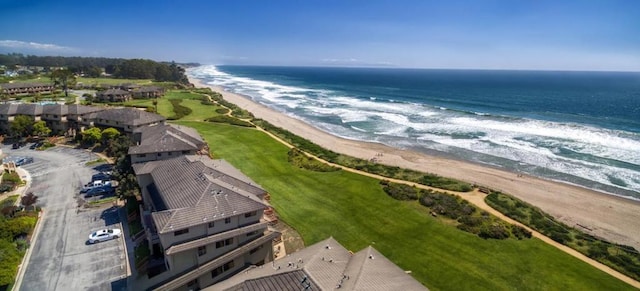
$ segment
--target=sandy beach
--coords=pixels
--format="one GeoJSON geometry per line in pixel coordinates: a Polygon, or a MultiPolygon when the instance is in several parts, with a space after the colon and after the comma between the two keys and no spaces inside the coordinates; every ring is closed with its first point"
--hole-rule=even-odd
{"type": "Polygon", "coordinates": [[[566,224],[596,236],[602,237],[612,242],[629,245],[640,251],[640,202],[603,193],[572,185],[514,173],[491,167],[394,148],[380,144],[343,139],[329,134],[301,121],[257,103],[246,97],[225,91],[221,88],[204,84],[199,79],[189,78],[196,87],[208,87],[223,94],[224,99],[237,105],[251,112],[256,116],[332,151],[364,159],[376,158],[379,163],[426,172],[457,179],[484,186],[510,194],[540,208],[566,224]]]}

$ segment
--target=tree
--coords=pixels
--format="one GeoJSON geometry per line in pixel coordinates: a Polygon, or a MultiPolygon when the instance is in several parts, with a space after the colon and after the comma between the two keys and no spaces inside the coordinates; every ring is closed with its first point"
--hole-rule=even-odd
{"type": "Polygon", "coordinates": [[[10,99],[10,97],[8,93],[3,90],[0,89],[0,97],[3,102],[4,103],[6,104],[10,99]]]}
{"type": "Polygon", "coordinates": [[[102,134],[99,128],[93,127],[82,132],[82,141],[88,144],[94,144],[98,142],[102,139],[102,134]]]}
{"type": "Polygon", "coordinates": [[[114,141],[120,134],[120,133],[117,129],[113,128],[109,127],[111,128],[107,128],[102,131],[102,139],[104,144],[109,144],[110,141],[114,141]]]}
{"type": "Polygon", "coordinates": [[[46,122],[44,121],[38,121],[33,124],[33,135],[40,136],[38,137],[44,136],[48,136],[51,132],[52,130],[46,126],[46,122]]]}
{"type": "Polygon", "coordinates": [[[94,66],[90,66],[85,72],[85,74],[89,77],[96,78],[100,77],[102,73],[102,69],[100,67],[94,66]]]}
{"type": "Polygon", "coordinates": [[[30,192],[25,195],[21,197],[21,204],[27,209],[36,203],[38,199],[38,196],[35,195],[31,192],[30,192]]]}
{"type": "Polygon", "coordinates": [[[92,104],[94,98],[93,94],[87,93],[85,93],[81,96],[83,96],[85,100],[88,105],[92,104]]]}
{"type": "Polygon", "coordinates": [[[51,74],[51,80],[53,81],[55,86],[61,85],[65,93],[65,97],[68,97],[68,87],[71,86],[75,85],[76,79],[75,75],[68,69],[60,69],[53,71],[51,74]]]}
{"type": "Polygon", "coordinates": [[[34,95],[33,101],[35,102],[33,103],[37,103],[42,99],[41,96],[40,92],[36,92],[34,95]]]}
{"type": "Polygon", "coordinates": [[[14,118],[14,120],[10,126],[11,133],[15,136],[21,137],[25,137],[27,136],[33,132],[33,128],[34,122],[31,118],[25,115],[19,115],[14,118]]]}

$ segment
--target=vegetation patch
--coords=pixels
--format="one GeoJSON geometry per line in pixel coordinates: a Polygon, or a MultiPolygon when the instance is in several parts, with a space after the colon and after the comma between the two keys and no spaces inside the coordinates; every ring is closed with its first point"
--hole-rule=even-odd
{"type": "Polygon", "coordinates": [[[18,267],[26,250],[29,245],[29,239],[37,222],[39,209],[30,207],[38,198],[31,193],[26,195],[27,199],[22,199],[22,203],[25,208],[19,208],[15,205],[20,195],[13,195],[2,201],[2,209],[0,218],[0,289],[7,288],[14,282],[18,267]]]}
{"type": "Polygon", "coordinates": [[[2,181],[0,184],[0,190],[4,190],[4,192],[12,191],[17,187],[22,184],[22,180],[17,172],[13,172],[5,171],[3,174],[2,181]]]}
{"type": "Polygon", "coordinates": [[[215,116],[207,118],[206,121],[211,122],[220,123],[224,123],[238,126],[247,127],[255,127],[252,123],[242,120],[239,119],[232,116],[224,115],[217,115],[219,116],[215,116]]]}
{"type": "Polygon", "coordinates": [[[166,118],[170,120],[175,120],[180,119],[192,113],[192,111],[189,107],[183,106],[181,105],[182,99],[170,99],[170,103],[172,104],[173,108],[174,115],[170,117],[166,118]]]}
{"type": "Polygon", "coordinates": [[[98,205],[106,203],[110,203],[117,200],[119,198],[114,196],[115,197],[110,197],[97,200],[88,202],[91,205],[98,205]]]}
{"type": "Polygon", "coordinates": [[[316,159],[308,156],[303,152],[296,148],[292,148],[288,154],[288,162],[297,167],[313,171],[320,172],[330,172],[339,171],[340,168],[327,164],[316,159]]]}
{"type": "Polygon", "coordinates": [[[610,243],[603,239],[595,237],[557,221],[551,216],[547,214],[538,208],[516,198],[499,192],[492,192],[484,198],[489,205],[507,216],[524,224],[560,243],[568,246],[636,280],[640,280],[640,253],[631,246],[621,245],[610,243]]]}
{"type": "Polygon", "coordinates": [[[486,239],[506,239],[511,237],[519,239],[527,238],[531,238],[531,232],[519,226],[509,224],[495,217],[484,211],[477,211],[476,207],[472,205],[467,201],[456,196],[447,193],[425,189],[421,189],[413,186],[385,181],[381,181],[380,183],[387,194],[395,199],[405,201],[413,201],[418,200],[421,205],[428,208],[432,217],[444,217],[455,222],[454,224],[458,229],[472,233],[486,239]]]}
{"type": "Polygon", "coordinates": [[[107,161],[103,158],[99,158],[91,161],[86,162],[85,165],[88,166],[94,165],[102,163],[104,163],[107,161]]]}
{"type": "Polygon", "coordinates": [[[261,119],[254,119],[253,123],[286,141],[299,149],[310,153],[329,162],[390,178],[400,179],[450,191],[467,192],[473,189],[471,184],[453,179],[439,176],[434,174],[426,173],[380,164],[370,160],[366,160],[339,154],[323,148],[316,144],[306,139],[300,137],[288,131],[273,125],[261,119]]]}

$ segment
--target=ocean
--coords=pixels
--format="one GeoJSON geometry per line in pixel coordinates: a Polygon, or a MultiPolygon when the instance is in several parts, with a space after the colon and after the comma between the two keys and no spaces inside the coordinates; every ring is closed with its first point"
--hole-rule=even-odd
{"type": "Polygon", "coordinates": [[[306,122],[326,132],[349,139],[376,142],[399,148],[423,152],[497,167],[516,172],[578,185],[633,199],[640,200],[640,72],[582,72],[415,69],[235,66],[201,66],[188,69],[187,74],[208,84],[220,86],[229,91],[247,96],[259,103],[306,122]]]}

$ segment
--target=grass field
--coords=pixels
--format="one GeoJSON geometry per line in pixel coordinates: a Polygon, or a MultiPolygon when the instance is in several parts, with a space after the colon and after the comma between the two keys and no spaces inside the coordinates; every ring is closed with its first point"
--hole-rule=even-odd
{"type": "MultiPolygon", "coordinates": [[[[288,149],[263,133],[253,129],[211,123],[180,121],[179,124],[196,128],[210,145],[215,158],[224,158],[261,185],[271,194],[273,204],[282,220],[297,230],[309,246],[332,235],[349,250],[358,251],[370,244],[403,269],[412,271],[413,276],[432,290],[619,290],[632,289],[628,285],[536,239],[520,240],[485,240],[446,224],[432,217],[416,202],[403,202],[392,199],[384,193],[376,180],[344,171],[332,172],[314,172],[298,168],[286,162],[288,149]]],[[[191,104],[182,103],[195,111],[199,110],[191,104]]]]}
{"type": "MultiPolygon", "coordinates": [[[[174,99],[182,99],[181,105],[192,109],[192,113],[181,119],[185,121],[203,121],[207,118],[218,115],[220,115],[214,111],[222,107],[215,105],[203,105],[201,102],[203,95],[196,93],[192,93],[181,90],[168,90],[163,98],[158,98],[158,113],[166,117],[174,116],[173,107],[169,100],[174,99]]],[[[149,99],[136,99],[125,102],[126,105],[143,106],[153,106],[153,100],[149,99]]]]}

